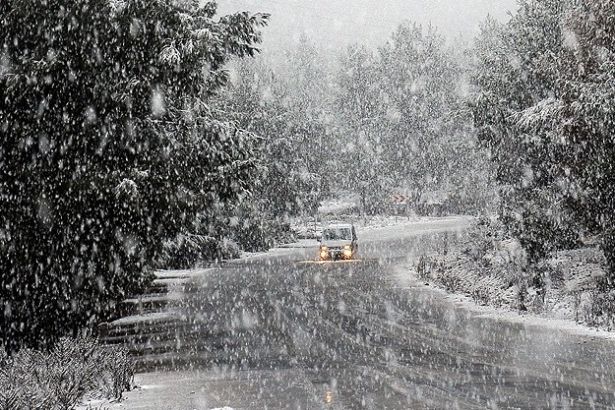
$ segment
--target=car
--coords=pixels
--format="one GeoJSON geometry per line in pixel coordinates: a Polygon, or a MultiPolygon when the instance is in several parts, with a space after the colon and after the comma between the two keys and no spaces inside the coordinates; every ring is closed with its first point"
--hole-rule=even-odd
{"type": "Polygon", "coordinates": [[[354,225],[349,223],[342,223],[338,224],[333,224],[328,226],[323,229],[320,241],[319,257],[321,261],[343,259],[348,260],[352,259],[356,256],[358,249],[358,244],[356,232],[354,225]]]}

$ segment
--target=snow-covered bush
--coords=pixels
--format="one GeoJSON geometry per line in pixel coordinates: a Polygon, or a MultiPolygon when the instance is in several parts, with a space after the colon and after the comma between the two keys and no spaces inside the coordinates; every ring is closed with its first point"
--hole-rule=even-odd
{"type": "Polygon", "coordinates": [[[542,271],[546,290],[544,309],[557,315],[561,315],[563,310],[569,311],[569,318],[588,325],[611,329],[615,327],[615,292],[603,284],[608,275],[606,271],[608,265],[604,254],[598,245],[594,244],[577,249],[555,252],[547,259],[534,266],[542,271]]]}
{"type": "Polygon", "coordinates": [[[596,290],[591,293],[591,303],[590,308],[585,315],[585,323],[596,326],[600,326],[609,330],[615,330],[615,290],[610,290],[606,292],[596,290]]]}
{"type": "Polygon", "coordinates": [[[239,223],[233,237],[242,249],[249,252],[264,251],[273,247],[278,243],[285,243],[294,241],[294,236],[289,223],[281,222],[275,220],[267,220],[256,218],[246,219],[239,223]]]}
{"type": "Polygon", "coordinates": [[[443,262],[439,258],[432,256],[424,255],[420,255],[417,262],[416,267],[416,271],[419,278],[427,280],[436,278],[438,274],[442,271],[443,267],[443,262]]]}
{"type": "Polygon", "coordinates": [[[473,298],[477,303],[548,315],[552,317],[574,320],[587,325],[610,329],[615,328],[615,292],[603,284],[607,276],[607,261],[600,247],[591,241],[583,247],[549,253],[548,257],[532,263],[520,242],[512,237],[500,220],[480,218],[459,239],[450,251],[421,255],[417,261],[416,270],[419,278],[437,283],[449,291],[465,294],[473,298]]]}
{"type": "Polygon", "coordinates": [[[315,221],[311,218],[309,219],[301,219],[294,222],[291,226],[291,230],[294,236],[298,239],[317,239],[320,237],[323,228],[322,223],[315,221]]]}
{"type": "Polygon", "coordinates": [[[420,257],[418,262],[417,271],[419,277],[434,281],[450,291],[467,294],[480,304],[486,304],[496,306],[507,306],[514,309],[520,308],[525,309],[524,303],[526,299],[528,284],[533,278],[527,274],[527,259],[525,253],[518,242],[508,236],[501,222],[497,219],[479,218],[465,234],[460,238],[451,251],[444,254],[420,257]]]}
{"type": "Polygon", "coordinates": [[[182,269],[194,267],[198,261],[202,259],[203,255],[211,255],[215,252],[216,246],[216,242],[215,238],[199,235],[181,234],[172,240],[165,241],[163,250],[162,263],[162,267],[174,269],[182,269]]]}
{"type": "Polygon", "coordinates": [[[0,357],[0,410],[28,409],[67,410],[74,408],[86,395],[100,396],[107,398],[120,399],[123,392],[130,389],[134,372],[134,367],[126,348],[115,346],[102,346],[92,339],[74,339],[62,338],[47,352],[28,349],[24,349],[9,357],[3,352],[0,357]]]}
{"type": "Polygon", "coordinates": [[[225,259],[230,259],[237,258],[240,253],[238,247],[234,242],[227,239],[220,240],[210,236],[191,234],[179,234],[175,239],[164,242],[162,255],[158,263],[158,267],[166,269],[183,269],[195,267],[198,263],[225,259]]]}
{"type": "Polygon", "coordinates": [[[239,258],[241,254],[241,249],[235,241],[225,238],[218,242],[218,248],[219,254],[221,259],[227,260],[239,258]]]}

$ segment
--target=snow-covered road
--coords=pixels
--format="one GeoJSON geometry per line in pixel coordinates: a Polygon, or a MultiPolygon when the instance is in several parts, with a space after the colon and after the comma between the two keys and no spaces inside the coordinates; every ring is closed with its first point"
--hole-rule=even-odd
{"type": "Polygon", "coordinates": [[[316,248],[298,248],[237,262],[194,276],[183,297],[175,303],[173,319],[124,328],[139,357],[140,374],[135,379],[141,388],[127,394],[127,400],[111,408],[145,409],[280,408],[298,409],[523,408],[613,408],[615,404],[615,341],[611,338],[495,316],[463,306],[444,293],[426,287],[401,267],[412,262],[418,253],[454,240],[469,222],[467,218],[452,218],[410,223],[361,233],[361,261],[326,263],[315,262],[316,248]]]}

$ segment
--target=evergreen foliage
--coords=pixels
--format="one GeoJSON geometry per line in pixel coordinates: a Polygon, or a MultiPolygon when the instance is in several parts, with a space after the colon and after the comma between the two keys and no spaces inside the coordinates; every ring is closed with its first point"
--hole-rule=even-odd
{"type": "Polygon", "coordinates": [[[115,302],[143,285],[150,265],[160,251],[163,239],[174,237],[196,214],[218,202],[231,201],[248,189],[253,171],[252,140],[232,126],[216,120],[208,110],[207,99],[228,81],[223,66],[230,56],[253,56],[266,16],[241,13],[216,19],[214,2],[158,0],[20,0],[0,3],[0,40],[1,48],[0,98],[0,298],[4,303],[0,324],[0,341],[10,351],[25,346],[49,345],[64,334],[78,334],[106,316],[115,302]]]}
{"type": "Polygon", "coordinates": [[[554,250],[574,247],[582,236],[599,235],[610,266],[610,275],[604,285],[614,286],[615,258],[613,219],[615,208],[615,169],[612,162],[615,157],[615,119],[613,86],[615,82],[615,38],[614,33],[615,3],[610,0],[587,2],[576,0],[522,0],[517,14],[504,26],[489,21],[484,27],[478,46],[478,67],[474,78],[479,90],[474,109],[474,116],[480,139],[490,150],[497,166],[505,207],[502,213],[512,231],[519,237],[534,262],[554,250]]]}

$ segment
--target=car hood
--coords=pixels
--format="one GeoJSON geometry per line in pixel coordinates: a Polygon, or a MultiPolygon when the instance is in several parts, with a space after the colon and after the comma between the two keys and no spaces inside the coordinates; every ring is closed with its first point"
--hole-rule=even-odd
{"type": "Polygon", "coordinates": [[[333,240],[329,241],[323,241],[321,242],[321,246],[334,247],[342,247],[346,245],[351,245],[351,241],[349,240],[333,240]]]}

